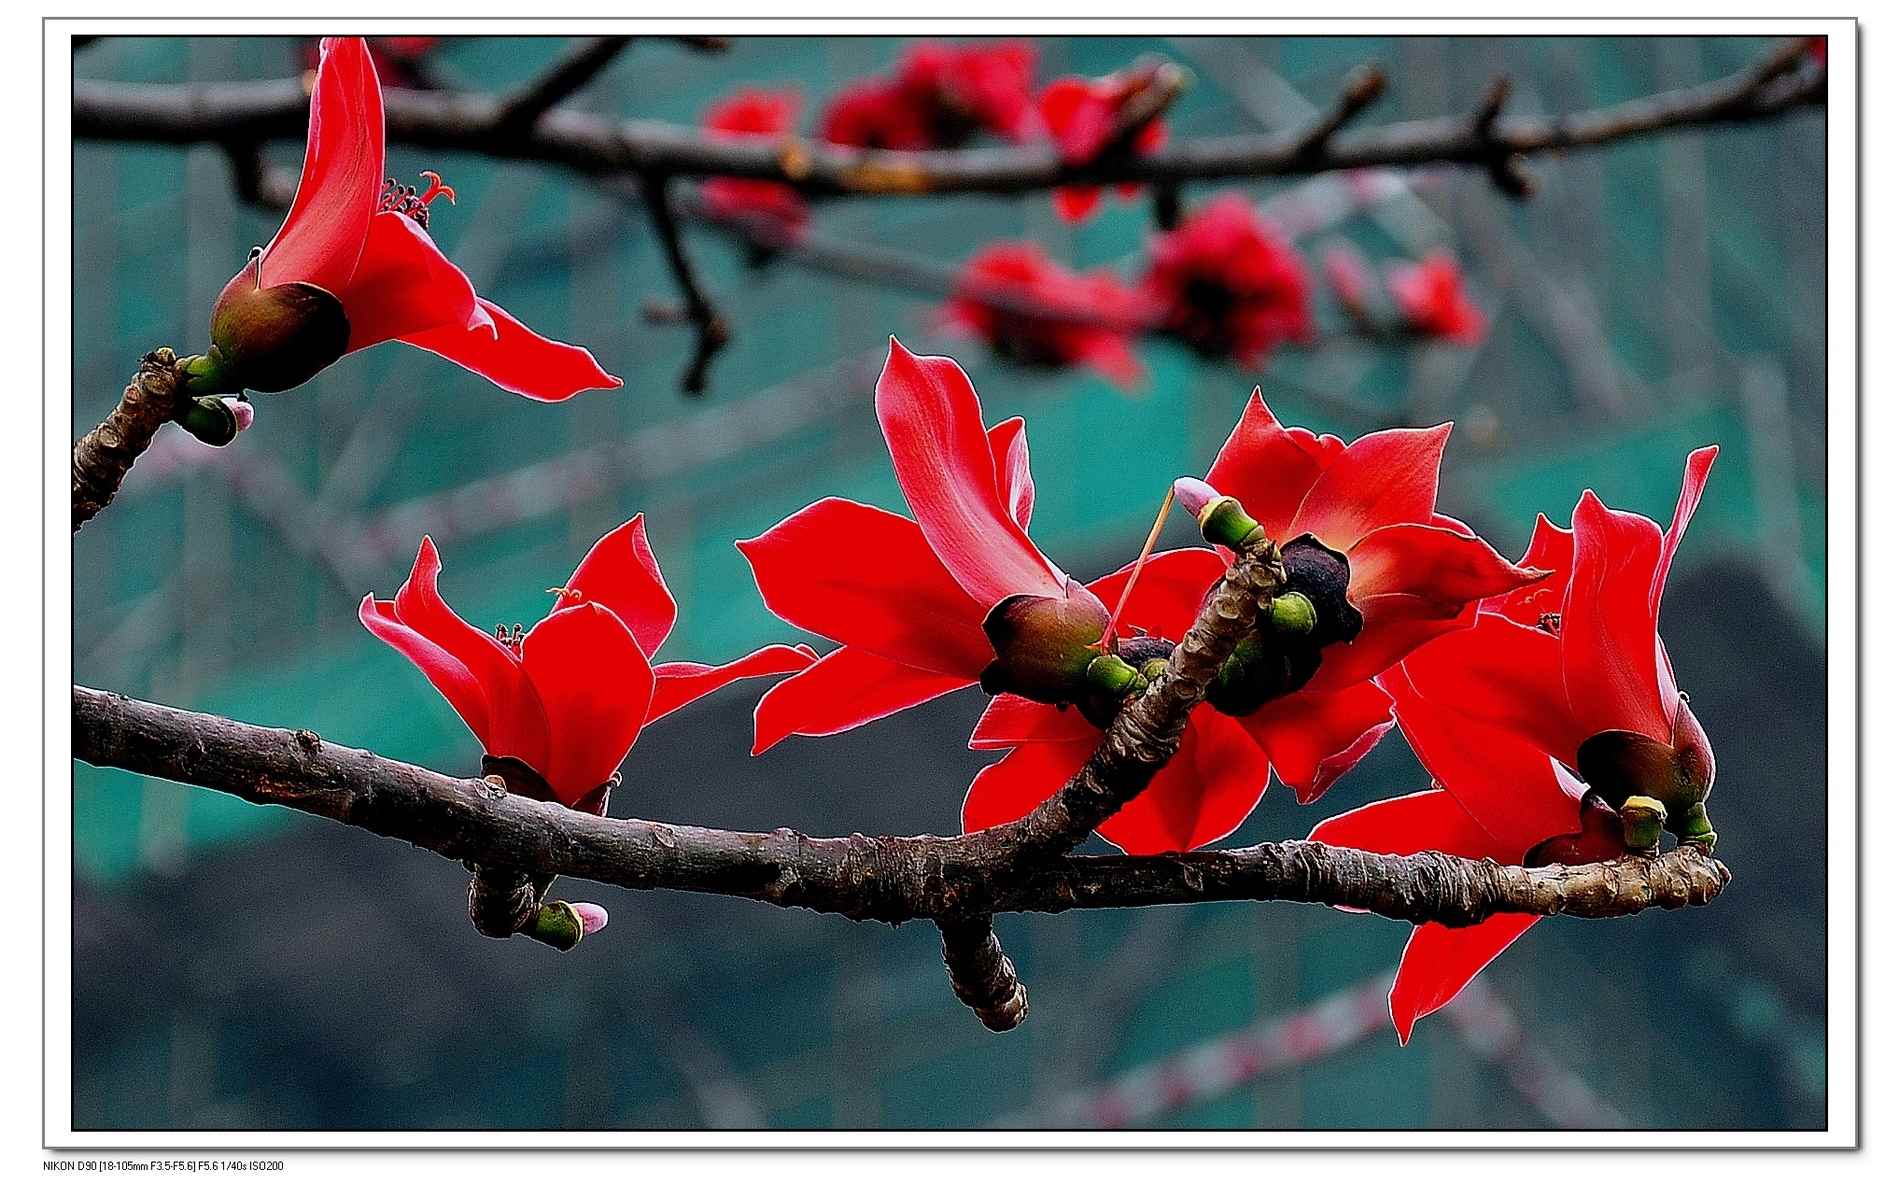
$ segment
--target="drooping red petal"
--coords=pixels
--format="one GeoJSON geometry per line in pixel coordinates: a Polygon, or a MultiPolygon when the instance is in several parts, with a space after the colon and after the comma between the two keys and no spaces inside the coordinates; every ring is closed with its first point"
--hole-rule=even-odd
{"type": "MultiPolygon", "coordinates": [[[[1118,628],[1125,634],[1133,630],[1179,642],[1192,625],[1210,588],[1225,574],[1227,560],[1211,548],[1199,547],[1158,552],[1150,556],[1142,567],[1140,576],[1122,609],[1118,628]]],[[[1136,566],[1132,563],[1113,573],[1091,582],[1087,587],[1106,605],[1122,604],[1121,596],[1136,566]]]]}
{"type": "Polygon", "coordinates": [[[1401,1045],[1408,1042],[1417,1020],[1450,1002],[1477,974],[1540,919],[1537,915],[1497,915],[1473,927],[1449,928],[1433,923],[1416,928],[1406,947],[1390,995],[1391,1014],[1401,1045]]]}
{"type": "Polygon", "coordinates": [[[1540,571],[1510,563],[1483,539],[1444,526],[1400,523],[1379,528],[1366,535],[1347,552],[1350,564],[1349,595],[1353,601],[1389,594],[1412,595],[1437,603],[1450,616],[1467,605],[1546,578],[1540,571]]]}
{"type": "Polygon", "coordinates": [[[1720,450],[1712,445],[1693,451],[1687,459],[1681,491],[1671,524],[1662,542],[1660,557],[1650,588],[1650,613],[1658,614],[1667,576],[1677,549],[1699,503],[1713,464],[1720,450]]]}
{"type": "Polygon", "coordinates": [[[483,377],[503,389],[537,401],[558,402],[590,389],[610,389],[622,386],[622,380],[604,371],[587,349],[539,336],[490,300],[477,301],[492,321],[493,331],[481,327],[465,330],[448,327],[403,336],[403,342],[433,352],[483,377]]]}
{"type": "MultiPolygon", "coordinates": [[[[1449,735],[1466,735],[1460,729],[1480,723],[1500,734],[1514,734],[1536,751],[1569,762],[1577,761],[1577,747],[1590,735],[1574,723],[1564,689],[1561,645],[1550,633],[1490,614],[1478,614],[1472,629],[1457,629],[1416,650],[1402,665],[1378,676],[1398,705],[1398,724],[1424,761],[1416,722],[1421,704],[1452,713],[1434,731],[1449,735]],[[1401,669],[1418,695],[1410,717],[1396,677],[1401,669]]],[[[1530,842],[1564,831],[1562,827],[1537,833],[1530,842]]],[[[1466,802],[1480,822],[1489,814],[1466,802]]]]}
{"type": "Polygon", "coordinates": [[[966,833],[1020,820],[1060,787],[1083,766],[1099,741],[1095,738],[1077,741],[1028,744],[1014,749],[996,763],[980,771],[971,782],[962,809],[962,829],[966,833]]]}
{"type": "Polygon", "coordinates": [[[1288,528],[1307,493],[1318,480],[1328,461],[1315,453],[1316,445],[1309,445],[1276,421],[1257,387],[1248,400],[1240,420],[1221,449],[1207,475],[1207,482],[1222,494],[1238,498],[1246,512],[1262,525],[1268,537],[1282,543],[1290,539],[1288,528]]]}
{"type": "Polygon", "coordinates": [[[977,723],[968,746],[978,751],[1013,748],[1025,744],[1099,742],[1103,732],[1086,720],[1078,710],[1060,708],[1007,693],[993,697],[977,723]]]}
{"type": "Polygon", "coordinates": [[[651,723],[740,679],[797,673],[817,662],[817,655],[809,647],[774,644],[764,647],[734,661],[719,666],[687,661],[663,663],[654,667],[655,687],[646,722],[651,723]]]}
{"type": "Polygon", "coordinates": [[[1357,438],[1328,466],[1307,493],[1288,531],[1293,535],[1308,531],[1337,550],[1348,551],[1369,532],[1395,523],[1430,523],[1436,504],[1440,462],[1452,426],[1448,423],[1426,429],[1388,429],[1357,438]]]}
{"type": "Polygon", "coordinates": [[[822,657],[811,667],[771,687],[756,707],[753,755],[759,755],[790,735],[824,736],[846,731],[973,684],[974,676],[967,678],[918,669],[883,658],[849,645],[822,657]]]}
{"type": "Polygon", "coordinates": [[[1096,157],[1114,134],[1116,109],[1102,88],[1091,80],[1067,76],[1051,83],[1039,94],[1038,105],[1043,123],[1054,139],[1064,163],[1073,166],[1087,163],[1096,157]]]}
{"type": "Polygon", "coordinates": [[[650,659],[668,637],[677,617],[677,605],[667,586],[647,538],[643,514],[638,514],[597,541],[573,572],[564,588],[571,596],[556,601],[556,608],[580,599],[599,603],[613,612],[629,630],[650,659]]]}
{"type": "Polygon", "coordinates": [[[915,523],[894,513],[839,498],[827,498],[795,513],[760,536],[737,544],[750,565],[767,608],[793,625],[900,663],[973,682],[995,654],[980,626],[986,610],[956,583],[915,523]]]}
{"type": "Polygon", "coordinates": [[[571,805],[610,779],[630,751],[648,715],[654,692],[654,673],[634,637],[612,612],[595,603],[583,603],[553,612],[529,631],[522,644],[522,665],[544,705],[551,728],[547,763],[537,767],[559,800],[571,805]]]}
{"type": "Polygon", "coordinates": [[[1337,779],[1352,768],[1394,724],[1391,699],[1372,682],[1362,682],[1336,693],[1322,693],[1304,690],[1269,701],[1266,705],[1239,721],[1266,755],[1275,774],[1292,789],[1301,805],[1317,800],[1337,779]]]}
{"type": "Polygon", "coordinates": [[[410,660],[447,701],[486,750],[496,747],[489,743],[490,727],[488,702],[480,681],[455,657],[405,624],[396,616],[393,601],[379,601],[367,594],[359,607],[359,620],[371,633],[410,660]]]}
{"type": "Polygon", "coordinates": [[[1028,447],[1024,419],[1018,416],[1005,420],[989,429],[988,435],[995,467],[999,492],[1011,516],[1025,532],[1029,529],[1033,509],[1035,490],[1030,468],[1028,447]]]}
{"type": "Polygon", "coordinates": [[[264,287],[293,282],[309,282],[334,294],[342,291],[357,268],[385,176],[382,91],[367,46],[361,37],[324,38],[312,96],[305,157],[296,194],[284,223],[265,250],[260,268],[264,287]]]}
{"type": "Polygon", "coordinates": [[[1552,572],[1549,577],[1485,600],[1481,606],[1482,610],[1505,616],[1521,624],[1536,624],[1547,614],[1560,612],[1563,598],[1570,579],[1574,560],[1574,545],[1570,531],[1556,526],[1540,513],[1537,517],[1530,542],[1519,566],[1552,572]]]}
{"type": "Polygon", "coordinates": [[[1269,761],[1239,723],[1203,705],[1192,714],[1176,757],[1159,771],[1146,789],[1099,828],[1100,835],[1126,852],[1137,855],[1190,850],[1225,838],[1240,826],[1266,793],[1269,761]]]}
{"type": "Polygon", "coordinates": [[[546,756],[550,733],[541,701],[510,649],[491,634],[467,623],[442,599],[438,587],[441,561],[432,539],[424,536],[410,575],[396,593],[392,608],[396,618],[461,663],[482,686],[489,706],[488,727],[477,734],[489,755],[514,757],[538,769],[546,756]]]}
{"type": "Polygon", "coordinates": [[[1453,794],[1441,789],[1431,789],[1395,798],[1377,801],[1326,819],[1317,825],[1307,837],[1313,841],[1381,854],[1408,855],[1430,850],[1474,858],[1514,858],[1503,851],[1495,839],[1474,820],[1453,794]]]}
{"type": "Polygon", "coordinates": [[[966,374],[951,358],[914,356],[893,338],[889,357],[877,385],[876,408],[899,484],[926,539],[949,573],[984,610],[1014,594],[1062,596],[1066,579],[1036,548],[1008,510],[998,489],[995,465],[983,423],[981,404],[966,374]]]}
{"type": "MultiPolygon", "coordinates": [[[[1483,706],[1461,698],[1466,688],[1496,686],[1483,670],[1467,671],[1465,659],[1491,651],[1498,618],[1484,617],[1477,629],[1435,643],[1379,679],[1381,687],[1391,696],[1400,730],[1427,771],[1495,841],[1496,848],[1474,852],[1455,850],[1458,854],[1488,854],[1507,862],[1520,862],[1532,847],[1550,837],[1576,831],[1582,785],[1553,767],[1551,745],[1472,714],[1483,706]]],[[[1556,675],[1550,640],[1542,664],[1546,678],[1556,675]]],[[[1555,742],[1570,745],[1566,760],[1574,760],[1574,742],[1566,734],[1555,742]]],[[[1512,686],[1494,690],[1500,697],[1512,695],[1512,686]]]]}
{"type": "Polygon", "coordinates": [[[443,255],[428,234],[409,217],[387,210],[371,218],[361,257],[349,284],[339,293],[350,326],[349,351],[359,350],[385,341],[437,330],[495,335],[494,321],[482,305],[466,275],[443,255]]]}
{"type": "Polygon", "coordinates": [[[1667,743],[1672,731],[1662,695],[1656,651],[1657,615],[1649,591],[1661,560],[1663,533],[1658,525],[1642,515],[1609,509],[1593,493],[1586,490],[1574,514],[1575,565],[1562,610],[1561,645],[1563,680],[1573,719],[1584,737],[1603,730],[1628,729],[1667,743]]]}

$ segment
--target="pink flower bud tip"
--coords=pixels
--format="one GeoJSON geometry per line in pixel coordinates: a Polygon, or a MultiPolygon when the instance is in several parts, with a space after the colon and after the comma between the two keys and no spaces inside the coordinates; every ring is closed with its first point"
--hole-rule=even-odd
{"type": "Polygon", "coordinates": [[[247,400],[227,397],[223,400],[235,418],[238,432],[242,432],[250,427],[254,419],[255,413],[255,407],[247,400]]]}
{"type": "Polygon", "coordinates": [[[1206,507],[1220,498],[1220,493],[1204,480],[1190,477],[1181,477],[1174,482],[1173,489],[1176,498],[1186,512],[1198,520],[1206,507]]]}
{"type": "Polygon", "coordinates": [[[573,902],[572,906],[581,921],[583,937],[591,935],[605,928],[608,923],[609,917],[607,910],[599,904],[588,902],[573,902]]]}

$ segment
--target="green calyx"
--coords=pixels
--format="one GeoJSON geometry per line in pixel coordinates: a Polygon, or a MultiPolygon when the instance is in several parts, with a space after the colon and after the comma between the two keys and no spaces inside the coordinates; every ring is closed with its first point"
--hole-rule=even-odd
{"type": "Polygon", "coordinates": [[[1269,621],[1275,632],[1293,636],[1304,636],[1312,633],[1318,622],[1317,610],[1306,596],[1297,591],[1285,593],[1274,598],[1270,607],[1269,621]]]}
{"type": "Polygon", "coordinates": [[[564,952],[571,950],[580,944],[585,934],[583,923],[578,911],[569,902],[556,900],[544,903],[521,932],[531,939],[564,952]]]}
{"type": "Polygon", "coordinates": [[[1197,521],[1203,536],[1209,542],[1238,551],[1265,538],[1265,532],[1258,522],[1248,515],[1237,499],[1230,496],[1221,496],[1202,509],[1197,521]]]}
{"type": "Polygon", "coordinates": [[[186,401],[175,419],[185,430],[205,444],[219,447],[229,444],[239,433],[240,425],[236,414],[223,398],[216,395],[201,395],[186,401]]]}
{"type": "Polygon", "coordinates": [[[214,306],[210,323],[211,349],[186,364],[188,386],[193,394],[238,393],[246,389],[276,393],[298,386],[340,358],[347,350],[351,330],[341,300],[317,285],[300,282],[261,286],[261,252],[253,252],[251,262],[227,284],[214,306]]]}
{"type": "Polygon", "coordinates": [[[1713,755],[1707,738],[1685,699],[1678,704],[1670,742],[1666,743],[1646,734],[1627,730],[1607,730],[1589,737],[1578,747],[1576,771],[1604,800],[1619,811],[1630,802],[1650,801],[1664,811],[1664,826],[1681,841],[1697,841],[1712,846],[1714,839],[1705,804],[1713,785],[1715,770],[1713,755]]]}
{"type": "Polygon", "coordinates": [[[1622,826],[1624,847],[1631,852],[1652,852],[1658,849],[1667,813],[1664,803],[1650,797],[1638,795],[1628,798],[1619,810],[1622,826]]]}
{"type": "Polygon", "coordinates": [[[1043,703],[1057,704],[1071,702],[1089,679],[1090,665],[1104,655],[1100,645],[1108,624],[1108,612],[1100,600],[1079,585],[1071,583],[1064,596],[1017,595],[1001,601],[987,615],[982,626],[997,658],[980,673],[982,689],[991,694],[1009,692],[1043,703]]]}

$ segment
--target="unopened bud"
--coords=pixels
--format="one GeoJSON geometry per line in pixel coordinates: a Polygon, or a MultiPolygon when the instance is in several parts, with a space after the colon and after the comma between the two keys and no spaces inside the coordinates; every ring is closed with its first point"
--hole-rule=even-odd
{"type": "Polygon", "coordinates": [[[1637,852],[1653,851],[1658,847],[1668,811],[1663,803],[1651,797],[1638,795],[1627,798],[1620,809],[1625,849],[1637,852]]]}
{"type": "Polygon", "coordinates": [[[604,906],[590,902],[572,902],[571,906],[580,918],[583,936],[590,936],[605,928],[609,920],[609,915],[604,906]]]}
{"type": "Polygon", "coordinates": [[[1237,499],[1221,494],[1205,481],[1184,476],[1175,482],[1173,491],[1185,510],[1194,516],[1204,538],[1209,542],[1235,550],[1264,537],[1264,532],[1256,520],[1247,514],[1237,499]]]}
{"type": "Polygon", "coordinates": [[[544,903],[521,931],[525,936],[564,952],[575,948],[588,932],[586,920],[576,905],[557,900],[544,903]]]}
{"type": "Polygon", "coordinates": [[[1288,592],[1274,598],[1270,607],[1270,618],[1273,629],[1282,634],[1301,636],[1312,633],[1317,625],[1317,613],[1312,601],[1300,592],[1288,592]]]}
{"type": "Polygon", "coordinates": [[[177,416],[177,421],[186,431],[205,444],[219,447],[231,443],[244,426],[228,400],[207,394],[188,400],[177,416]]]}
{"type": "Polygon", "coordinates": [[[248,429],[254,421],[255,415],[255,407],[246,399],[241,397],[235,398],[227,398],[222,399],[232,412],[236,421],[237,429],[240,433],[248,429]]]}

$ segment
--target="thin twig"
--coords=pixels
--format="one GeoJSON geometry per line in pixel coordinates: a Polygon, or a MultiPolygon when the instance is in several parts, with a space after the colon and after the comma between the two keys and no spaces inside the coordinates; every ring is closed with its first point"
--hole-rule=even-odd
{"type": "Polygon", "coordinates": [[[1318,118],[1299,138],[1296,151],[1301,155],[1309,157],[1321,155],[1337,133],[1384,95],[1387,79],[1383,68],[1374,63],[1367,63],[1357,68],[1348,75],[1332,107],[1318,118]]]}
{"type": "Polygon", "coordinates": [[[511,97],[504,99],[495,119],[496,134],[513,137],[526,132],[548,111],[583,88],[614,60],[635,39],[630,36],[604,36],[586,39],[568,50],[547,70],[511,97]]]}
{"type": "Polygon", "coordinates": [[[644,173],[640,179],[641,196],[666,257],[670,271],[680,292],[685,318],[694,326],[696,337],[694,354],[681,380],[682,389],[690,396],[704,393],[711,362],[731,339],[727,323],[705,294],[685,249],[675,212],[669,196],[667,177],[644,173]]]}

